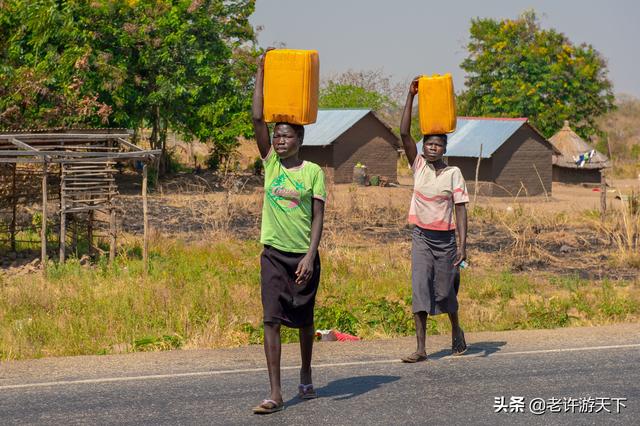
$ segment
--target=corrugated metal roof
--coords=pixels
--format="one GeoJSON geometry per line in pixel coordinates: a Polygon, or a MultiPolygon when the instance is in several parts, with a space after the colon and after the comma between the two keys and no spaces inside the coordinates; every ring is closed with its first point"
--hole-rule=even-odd
{"type": "MultiPolygon", "coordinates": [[[[458,117],[457,122],[456,131],[449,135],[448,139],[446,157],[472,157],[477,158],[480,151],[480,145],[482,145],[482,158],[490,158],[496,150],[514,134],[523,124],[527,122],[527,118],[496,118],[474,117],[458,117]]],[[[422,142],[418,142],[418,152],[422,152],[422,142]]]]}
{"type": "Polygon", "coordinates": [[[372,110],[366,109],[336,109],[334,110],[319,110],[316,123],[305,126],[305,134],[303,146],[324,146],[329,145],[372,110]]]}

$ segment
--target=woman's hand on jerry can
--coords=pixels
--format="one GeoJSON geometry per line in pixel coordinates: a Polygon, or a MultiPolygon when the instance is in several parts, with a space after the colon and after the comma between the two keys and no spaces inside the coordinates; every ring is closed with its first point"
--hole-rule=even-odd
{"type": "Polygon", "coordinates": [[[420,76],[417,76],[411,81],[409,89],[409,94],[413,95],[415,96],[418,92],[418,82],[420,78],[420,76]]]}
{"type": "Polygon", "coordinates": [[[268,52],[276,49],[273,47],[267,47],[263,54],[261,55],[259,64],[263,69],[264,65],[266,56],[268,52]]]}

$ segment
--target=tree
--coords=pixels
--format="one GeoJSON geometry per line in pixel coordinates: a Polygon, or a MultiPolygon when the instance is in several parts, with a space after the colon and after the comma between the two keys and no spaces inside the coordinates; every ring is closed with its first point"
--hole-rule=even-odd
{"type": "Polygon", "coordinates": [[[381,119],[392,125],[400,122],[400,114],[399,101],[405,93],[404,85],[392,83],[390,76],[385,75],[381,69],[359,71],[349,70],[343,73],[331,76],[322,85],[320,90],[319,103],[319,108],[364,108],[374,110],[381,119]]]}
{"type": "Polygon", "coordinates": [[[83,44],[77,27],[73,23],[73,17],[59,4],[33,4],[23,1],[12,0],[0,3],[0,126],[13,128],[24,127],[38,127],[73,126],[81,123],[94,124],[106,124],[111,110],[110,106],[97,100],[97,94],[86,87],[83,77],[83,44]]]}
{"type": "Polygon", "coordinates": [[[467,72],[466,81],[467,90],[460,95],[458,108],[461,114],[485,116],[511,117],[522,116],[530,118],[533,124],[546,136],[550,136],[560,129],[564,120],[570,120],[577,133],[587,140],[599,132],[596,122],[597,117],[612,109],[614,100],[611,84],[607,77],[607,67],[604,59],[592,46],[587,44],[575,45],[563,34],[553,29],[545,30],[541,28],[533,11],[527,11],[515,20],[498,20],[481,18],[472,20],[468,46],[469,55],[460,66],[467,72]]]}
{"type": "Polygon", "coordinates": [[[370,91],[358,86],[350,84],[338,84],[331,81],[320,91],[319,104],[320,108],[365,108],[375,110],[381,110],[391,102],[386,96],[374,91],[370,91]]]}
{"type": "Polygon", "coordinates": [[[151,127],[151,147],[164,149],[168,129],[176,130],[186,137],[214,142],[214,151],[228,153],[239,135],[249,135],[251,130],[249,117],[252,68],[255,64],[254,31],[247,19],[254,10],[254,0],[95,0],[91,2],[71,0],[43,0],[35,3],[27,0],[8,0],[0,9],[0,22],[10,24],[10,28],[3,28],[0,44],[3,72],[6,68],[10,77],[0,80],[0,115],[18,107],[23,125],[34,123],[46,125],[67,124],[70,115],[76,123],[99,124],[137,129],[151,127]],[[26,89],[30,102],[25,104],[23,95],[13,96],[2,89],[24,80],[31,72],[41,85],[26,89]],[[63,106],[77,98],[80,105],[88,103],[83,115],[72,110],[54,109],[57,103],[41,96],[42,90],[63,106]]]}
{"type": "Polygon", "coordinates": [[[321,87],[319,105],[323,108],[368,108],[378,111],[397,109],[399,100],[403,91],[400,85],[392,83],[390,76],[385,75],[382,69],[357,71],[351,70],[329,77],[321,87]]]}

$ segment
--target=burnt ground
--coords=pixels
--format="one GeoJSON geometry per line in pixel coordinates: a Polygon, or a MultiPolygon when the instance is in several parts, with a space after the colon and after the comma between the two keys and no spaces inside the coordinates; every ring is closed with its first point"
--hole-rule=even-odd
{"type": "MultiPolygon", "coordinates": [[[[470,262],[487,268],[507,266],[513,273],[540,272],[572,276],[591,280],[612,279],[637,280],[639,273],[638,267],[620,266],[616,244],[613,240],[582,221],[541,224],[513,223],[509,226],[499,221],[472,216],[469,223],[468,238],[468,251],[470,262]]],[[[187,241],[199,242],[212,233],[219,232],[244,240],[258,240],[259,234],[262,178],[250,175],[230,176],[225,179],[210,173],[195,175],[185,173],[174,177],[160,186],[148,199],[149,221],[154,233],[187,241]]],[[[400,206],[391,211],[381,208],[361,221],[349,216],[348,207],[336,207],[326,213],[325,232],[337,235],[355,235],[368,244],[409,243],[411,239],[411,226],[405,223],[403,207],[405,200],[401,200],[400,206]]],[[[141,187],[139,176],[125,174],[120,177],[119,187],[122,195],[119,199],[121,214],[118,231],[140,236],[143,229],[141,187]]],[[[39,250],[14,254],[0,251],[0,270],[10,274],[30,272],[37,269],[39,250]]],[[[401,188],[375,188],[381,191],[407,191],[401,188]]],[[[396,192],[380,192],[381,197],[396,197],[396,192]]],[[[336,186],[333,191],[348,191],[348,185],[341,189],[336,186]]],[[[55,250],[51,250],[51,255],[56,258],[55,250]]]]}

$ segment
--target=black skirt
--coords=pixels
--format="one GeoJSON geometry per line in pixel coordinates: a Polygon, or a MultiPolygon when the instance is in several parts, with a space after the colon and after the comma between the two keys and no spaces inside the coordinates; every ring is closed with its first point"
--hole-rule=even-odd
{"type": "Polygon", "coordinates": [[[261,292],[263,308],[263,319],[265,323],[275,323],[294,328],[302,328],[313,324],[313,317],[316,295],[320,279],[321,268],[319,254],[316,254],[312,276],[306,284],[300,285],[295,283],[296,277],[295,273],[299,263],[305,255],[304,253],[291,253],[278,250],[265,244],[261,257],[261,292]]]}

